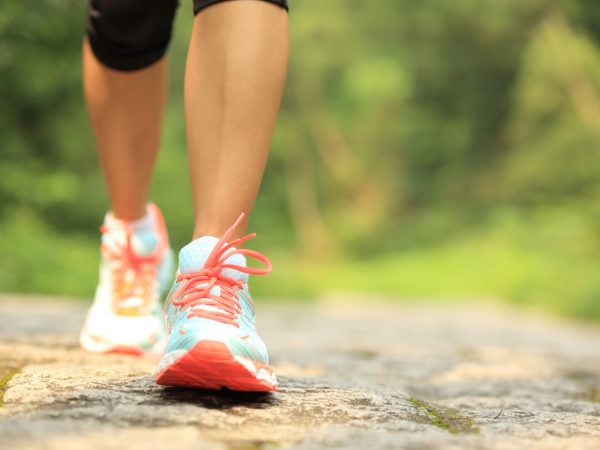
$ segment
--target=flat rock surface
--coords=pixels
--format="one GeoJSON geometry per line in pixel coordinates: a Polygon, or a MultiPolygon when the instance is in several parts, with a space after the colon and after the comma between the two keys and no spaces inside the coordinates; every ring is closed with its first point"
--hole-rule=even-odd
{"type": "Polygon", "coordinates": [[[268,345],[281,388],[270,395],[158,387],[153,380],[156,359],[86,354],[79,349],[78,333],[87,309],[85,303],[48,298],[0,296],[0,393],[4,392],[0,414],[0,446],[4,448],[139,448],[250,449],[288,447],[305,449],[320,448],[347,448],[600,449],[600,326],[551,318],[497,306],[454,305],[448,306],[346,301],[339,299],[317,303],[258,303],[258,328],[268,345]]]}

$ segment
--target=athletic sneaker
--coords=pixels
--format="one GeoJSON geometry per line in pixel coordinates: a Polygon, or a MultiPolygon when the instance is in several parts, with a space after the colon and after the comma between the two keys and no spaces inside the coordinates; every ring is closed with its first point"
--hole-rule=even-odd
{"type": "Polygon", "coordinates": [[[234,248],[238,244],[255,237],[255,233],[227,243],[242,219],[243,213],[220,239],[209,236],[202,237],[193,241],[182,249],[179,255],[179,270],[166,302],[166,317],[170,335],[166,352],[159,363],[156,380],[157,384],[171,386],[189,386],[210,389],[226,388],[243,391],[270,391],[278,389],[274,372],[268,365],[268,354],[264,343],[256,332],[254,306],[247,286],[248,274],[268,274],[271,270],[271,264],[265,256],[253,250],[234,248]],[[265,265],[264,269],[246,267],[246,256],[257,259],[265,265]]]}
{"type": "Polygon", "coordinates": [[[102,230],[101,258],[99,280],[93,304],[89,311],[80,336],[81,347],[87,351],[107,353],[123,353],[136,355],[151,354],[162,356],[166,346],[167,336],[160,299],[166,292],[171,281],[174,267],[173,253],[170,248],[165,223],[159,210],[155,205],[149,204],[146,218],[134,221],[117,220],[110,212],[106,216],[102,230]]]}

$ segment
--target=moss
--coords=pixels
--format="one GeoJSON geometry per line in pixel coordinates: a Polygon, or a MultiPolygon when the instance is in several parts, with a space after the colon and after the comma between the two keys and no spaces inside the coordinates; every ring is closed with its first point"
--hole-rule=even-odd
{"type": "Polygon", "coordinates": [[[354,355],[362,359],[369,360],[377,358],[378,354],[376,351],[370,350],[360,350],[362,351],[357,351],[353,352],[354,355]]]}
{"type": "Polygon", "coordinates": [[[598,385],[598,380],[597,375],[595,372],[583,370],[573,371],[565,373],[565,377],[574,381],[580,387],[580,393],[575,397],[578,399],[582,399],[582,400],[596,403],[600,403],[600,385],[598,385]]]}
{"type": "Polygon", "coordinates": [[[596,387],[590,387],[584,394],[584,400],[597,403],[600,403],[600,390],[596,387]]]}
{"type": "Polygon", "coordinates": [[[3,396],[6,390],[6,386],[11,379],[18,373],[20,372],[20,368],[10,368],[0,367],[0,407],[4,406],[3,400],[3,396]]]}
{"type": "Polygon", "coordinates": [[[431,422],[431,425],[436,426],[440,428],[444,429],[448,431],[451,431],[449,425],[440,418],[437,418],[431,422]]]}
{"type": "Polygon", "coordinates": [[[457,412],[449,409],[442,409],[412,397],[408,400],[416,406],[426,410],[431,418],[431,421],[425,422],[431,425],[443,429],[451,433],[479,433],[480,429],[479,427],[474,427],[472,418],[458,415],[457,412]]]}
{"type": "Polygon", "coordinates": [[[422,402],[418,400],[413,397],[410,397],[409,401],[416,406],[423,408],[426,408],[426,405],[422,402]]]}

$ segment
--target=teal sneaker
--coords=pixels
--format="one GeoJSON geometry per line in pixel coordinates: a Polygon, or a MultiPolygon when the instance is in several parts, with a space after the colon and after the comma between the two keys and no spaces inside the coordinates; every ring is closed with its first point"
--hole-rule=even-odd
{"type": "Polygon", "coordinates": [[[166,320],[170,335],[165,354],[159,363],[156,378],[157,384],[169,386],[186,386],[210,389],[225,388],[242,391],[272,391],[277,389],[277,382],[273,369],[268,366],[268,354],[264,343],[256,332],[254,305],[248,289],[248,274],[266,274],[271,272],[271,263],[264,255],[252,250],[234,248],[239,244],[254,237],[254,233],[227,244],[242,218],[243,213],[221,238],[206,236],[195,240],[183,248],[179,255],[179,268],[176,279],[166,300],[166,320]],[[246,256],[257,259],[265,265],[264,269],[246,267],[246,256]]]}

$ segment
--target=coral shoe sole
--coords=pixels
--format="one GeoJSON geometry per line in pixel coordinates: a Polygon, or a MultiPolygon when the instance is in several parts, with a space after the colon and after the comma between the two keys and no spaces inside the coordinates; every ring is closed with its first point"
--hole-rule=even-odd
{"type": "Polygon", "coordinates": [[[186,351],[175,351],[165,355],[159,364],[156,379],[156,384],[168,386],[193,387],[207,389],[217,389],[226,388],[231,390],[264,392],[277,390],[276,377],[272,369],[265,365],[247,358],[233,355],[225,343],[217,341],[204,340],[196,343],[194,347],[186,351]]]}

